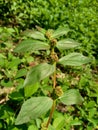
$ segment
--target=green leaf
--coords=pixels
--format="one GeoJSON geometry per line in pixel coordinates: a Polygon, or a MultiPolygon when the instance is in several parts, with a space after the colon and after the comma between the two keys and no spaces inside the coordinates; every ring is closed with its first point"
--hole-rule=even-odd
{"type": "Polygon", "coordinates": [[[21,62],[22,61],[18,58],[16,58],[14,59],[8,63],[8,68],[11,69],[18,66],[21,62]]]}
{"type": "Polygon", "coordinates": [[[61,27],[59,28],[53,32],[52,36],[53,38],[57,38],[63,35],[67,35],[67,34],[69,31],[70,30],[63,27],[61,27]]]}
{"type": "Polygon", "coordinates": [[[1,57],[0,58],[0,66],[3,67],[4,67],[5,63],[5,58],[1,57]]]}
{"type": "Polygon", "coordinates": [[[46,50],[50,48],[50,47],[47,43],[40,41],[31,39],[27,39],[23,41],[14,49],[14,52],[21,52],[21,53],[25,52],[29,52],[30,50],[30,52],[38,50],[46,50]]]}
{"type": "Polygon", "coordinates": [[[18,125],[29,122],[30,120],[35,119],[39,117],[43,114],[47,112],[52,106],[53,100],[51,98],[47,97],[33,97],[24,102],[20,111],[17,118],[16,119],[15,124],[18,125]]]}
{"type": "MultiPolygon", "coordinates": [[[[11,127],[9,127],[9,130],[18,130],[20,129],[14,126],[11,127]]],[[[22,128],[23,130],[23,127],[22,128]]]]}
{"type": "Polygon", "coordinates": [[[79,46],[79,45],[80,44],[75,41],[71,39],[65,39],[58,41],[56,47],[61,50],[73,48],[79,46]]]}
{"type": "Polygon", "coordinates": [[[10,99],[20,101],[24,99],[23,95],[19,92],[14,92],[10,94],[9,93],[9,97],[10,99]]]}
{"type": "Polygon", "coordinates": [[[82,121],[81,121],[77,118],[75,118],[75,119],[71,121],[70,125],[73,126],[74,126],[77,125],[75,126],[82,125],[82,121]]]}
{"type": "Polygon", "coordinates": [[[24,92],[26,97],[30,97],[32,95],[37,91],[39,87],[39,83],[36,83],[30,86],[26,86],[24,89],[24,92]]]}
{"type": "Polygon", "coordinates": [[[13,86],[13,81],[11,80],[7,80],[3,78],[0,83],[3,87],[9,87],[13,86]]]}
{"type": "Polygon", "coordinates": [[[4,119],[5,120],[13,116],[14,115],[14,111],[12,109],[8,104],[5,104],[1,105],[0,103],[0,119],[4,119]]]}
{"type": "Polygon", "coordinates": [[[37,82],[38,82],[51,75],[55,70],[55,66],[54,65],[50,65],[46,63],[42,63],[42,64],[36,66],[32,68],[31,69],[28,73],[24,83],[24,88],[26,86],[30,86],[36,83],[37,82]]]}
{"type": "Polygon", "coordinates": [[[36,28],[37,30],[45,35],[46,34],[46,30],[44,28],[40,28],[42,27],[36,25],[36,28]]]}
{"type": "Polygon", "coordinates": [[[68,90],[67,90],[62,97],[59,98],[61,102],[65,104],[66,105],[80,104],[83,102],[83,99],[78,90],[72,89],[68,90]]]}
{"type": "MultiPolygon", "coordinates": [[[[6,56],[0,53],[0,66],[3,67],[5,66],[6,56]]],[[[0,49],[1,49],[1,48],[0,47],[0,49]]]]}
{"type": "Polygon", "coordinates": [[[38,31],[32,30],[27,30],[23,32],[22,35],[35,39],[42,40],[46,40],[46,39],[43,33],[42,33],[38,31]]]}
{"type": "Polygon", "coordinates": [[[54,119],[53,125],[56,130],[58,130],[62,129],[62,126],[63,128],[65,124],[65,120],[64,116],[58,116],[58,117],[54,119]]]}
{"type": "Polygon", "coordinates": [[[37,118],[36,120],[35,118],[36,125],[39,130],[42,122],[42,119],[41,118],[37,118]]]}
{"type": "Polygon", "coordinates": [[[3,58],[4,58],[5,60],[6,56],[0,53],[0,59],[3,58]]]}
{"type": "Polygon", "coordinates": [[[87,57],[82,55],[83,54],[77,53],[72,53],[68,55],[63,57],[60,59],[59,59],[58,63],[59,63],[65,66],[66,65],[75,66],[79,66],[87,63],[91,61],[92,60],[87,57]]]}
{"type": "Polygon", "coordinates": [[[51,125],[49,125],[48,130],[57,130],[51,125]]]}
{"type": "Polygon", "coordinates": [[[28,128],[28,130],[38,130],[37,126],[33,125],[30,125],[28,128]]]}
{"type": "Polygon", "coordinates": [[[27,70],[23,68],[19,70],[18,71],[15,77],[15,78],[19,78],[26,75],[27,74],[27,70]]]}

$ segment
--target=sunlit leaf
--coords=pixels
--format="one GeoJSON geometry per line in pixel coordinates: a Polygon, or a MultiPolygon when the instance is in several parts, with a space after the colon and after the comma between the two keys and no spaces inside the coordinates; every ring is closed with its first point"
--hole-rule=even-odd
{"type": "Polygon", "coordinates": [[[46,31],[43,27],[42,29],[41,27],[36,25],[36,28],[37,30],[45,35],[46,31]]]}
{"type": "Polygon", "coordinates": [[[61,27],[59,28],[53,32],[52,36],[53,38],[57,38],[63,35],[67,35],[67,34],[69,31],[70,30],[63,27],[61,27]]]}
{"type": "Polygon", "coordinates": [[[58,130],[62,129],[62,126],[63,128],[65,124],[65,120],[64,116],[58,116],[58,117],[54,119],[53,125],[56,130],[58,130]]]}
{"type": "Polygon", "coordinates": [[[0,55],[0,66],[2,66],[2,68],[5,64],[5,57],[2,57],[2,55],[0,55]]]}
{"type": "Polygon", "coordinates": [[[0,58],[6,58],[6,56],[0,53],[0,58]]]}
{"type": "Polygon", "coordinates": [[[47,43],[40,41],[31,39],[27,39],[23,41],[18,45],[16,47],[14,50],[14,52],[20,52],[18,53],[22,52],[20,53],[26,52],[30,52],[38,50],[45,50],[49,49],[49,45],[47,43]]]}
{"type": "Polygon", "coordinates": [[[29,97],[35,93],[38,89],[39,87],[39,83],[38,82],[30,86],[26,86],[24,89],[25,97],[29,97]]]}
{"type": "Polygon", "coordinates": [[[24,68],[20,69],[19,69],[16,74],[15,78],[19,78],[26,75],[27,74],[27,70],[24,68]]]}
{"type": "Polygon", "coordinates": [[[30,120],[35,119],[39,117],[43,114],[45,113],[51,108],[53,101],[51,98],[47,97],[33,97],[24,102],[19,113],[17,118],[16,119],[15,124],[18,125],[29,122],[30,120]]]}
{"type": "Polygon", "coordinates": [[[79,45],[80,44],[75,41],[71,39],[65,39],[58,41],[56,47],[61,50],[73,48],[79,46],[79,45]]]}
{"type": "Polygon", "coordinates": [[[28,128],[28,130],[38,130],[37,126],[33,125],[30,125],[28,128]]]}
{"type": "Polygon", "coordinates": [[[50,124],[48,128],[48,130],[57,130],[50,124]]]}
{"type": "Polygon", "coordinates": [[[61,102],[65,104],[66,105],[80,104],[83,102],[83,99],[78,90],[72,89],[68,90],[67,90],[62,97],[59,98],[61,102]]]}
{"type": "Polygon", "coordinates": [[[21,63],[21,60],[17,57],[18,58],[14,58],[13,60],[8,63],[8,67],[9,69],[13,68],[17,66],[21,63]]]}
{"type": "Polygon", "coordinates": [[[70,126],[74,126],[77,125],[75,126],[82,125],[82,121],[77,118],[73,120],[72,120],[70,124],[72,125],[70,126]]]}
{"type": "Polygon", "coordinates": [[[21,34],[31,38],[36,39],[42,40],[46,40],[46,39],[43,33],[39,32],[40,31],[31,30],[27,30],[25,31],[21,34]]]}
{"type": "Polygon", "coordinates": [[[66,65],[75,66],[79,66],[90,62],[92,60],[88,58],[89,57],[84,56],[80,53],[71,53],[69,54],[68,55],[63,57],[60,59],[59,59],[58,63],[59,63],[65,66],[66,65]]]}
{"type": "Polygon", "coordinates": [[[36,66],[31,69],[28,73],[24,83],[24,86],[29,86],[30,84],[30,86],[36,83],[37,82],[41,81],[42,80],[48,76],[49,76],[55,71],[55,67],[56,66],[52,65],[46,63],[42,63],[42,64],[36,66]]]}

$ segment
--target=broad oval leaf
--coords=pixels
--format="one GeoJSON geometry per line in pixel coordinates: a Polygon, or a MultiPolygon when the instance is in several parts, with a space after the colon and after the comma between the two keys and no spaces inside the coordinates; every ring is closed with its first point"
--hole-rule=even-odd
{"type": "Polygon", "coordinates": [[[73,48],[79,46],[79,45],[80,44],[75,41],[71,39],[64,39],[59,41],[58,40],[56,47],[60,50],[68,49],[73,48]]]}
{"type": "Polygon", "coordinates": [[[51,65],[46,63],[41,63],[43,64],[40,64],[32,68],[31,69],[28,73],[24,83],[24,88],[26,86],[30,86],[36,83],[37,82],[38,82],[51,75],[55,70],[55,65],[51,65]]]}
{"type": "Polygon", "coordinates": [[[18,125],[29,122],[30,120],[35,119],[39,117],[43,114],[47,112],[52,106],[53,100],[51,98],[47,97],[33,97],[24,102],[18,115],[16,119],[15,124],[18,125]]]}
{"type": "Polygon", "coordinates": [[[74,66],[78,66],[91,62],[91,59],[85,56],[84,56],[80,53],[72,53],[68,54],[68,55],[63,57],[60,59],[59,59],[58,63],[59,63],[65,66],[65,65],[74,66]]]}
{"type": "Polygon", "coordinates": [[[27,30],[23,32],[22,35],[35,39],[42,40],[46,40],[46,39],[43,33],[40,32],[35,30],[27,30]]]}
{"type": "Polygon", "coordinates": [[[78,90],[72,89],[68,90],[67,90],[62,97],[59,98],[61,102],[65,104],[66,105],[80,104],[83,102],[83,99],[78,90]]]}
{"type": "Polygon", "coordinates": [[[67,34],[69,31],[70,30],[64,27],[61,27],[59,28],[53,32],[52,36],[53,38],[57,38],[64,35],[68,35],[67,34]]]}
{"type": "Polygon", "coordinates": [[[51,47],[45,42],[44,42],[36,40],[31,39],[27,39],[23,41],[14,49],[14,52],[20,52],[18,53],[22,52],[20,53],[26,52],[30,52],[38,50],[47,50],[51,47]]]}

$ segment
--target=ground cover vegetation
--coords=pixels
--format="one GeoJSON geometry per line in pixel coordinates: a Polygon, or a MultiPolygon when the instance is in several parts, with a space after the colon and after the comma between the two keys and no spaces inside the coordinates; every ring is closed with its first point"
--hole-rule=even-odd
{"type": "Polygon", "coordinates": [[[18,1],[14,0],[11,1],[7,0],[1,0],[0,3],[0,129],[2,130],[6,129],[11,130],[43,130],[48,128],[48,130],[94,130],[98,129],[98,61],[98,45],[97,41],[98,35],[98,13],[97,15],[98,8],[98,4],[97,0],[89,1],[79,0],[72,1],[70,0],[66,1],[62,0],[51,0],[47,1],[37,0],[27,0],[29,1],[21,0],[18,1]],[[55,103],[55,109],[53,108],[55,103]],[[35,109],[31,108],[35,107],[35,109]]]}

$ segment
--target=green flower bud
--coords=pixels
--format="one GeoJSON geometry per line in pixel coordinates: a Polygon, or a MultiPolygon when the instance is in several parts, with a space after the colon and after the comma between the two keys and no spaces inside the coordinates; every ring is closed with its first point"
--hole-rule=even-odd
{"type": "Polygon", "coordinates": [[[55,94],[59,97],[63,95],[63,91],[61,87],[62,86],[57,86],[55,89],[55,94]]]}

